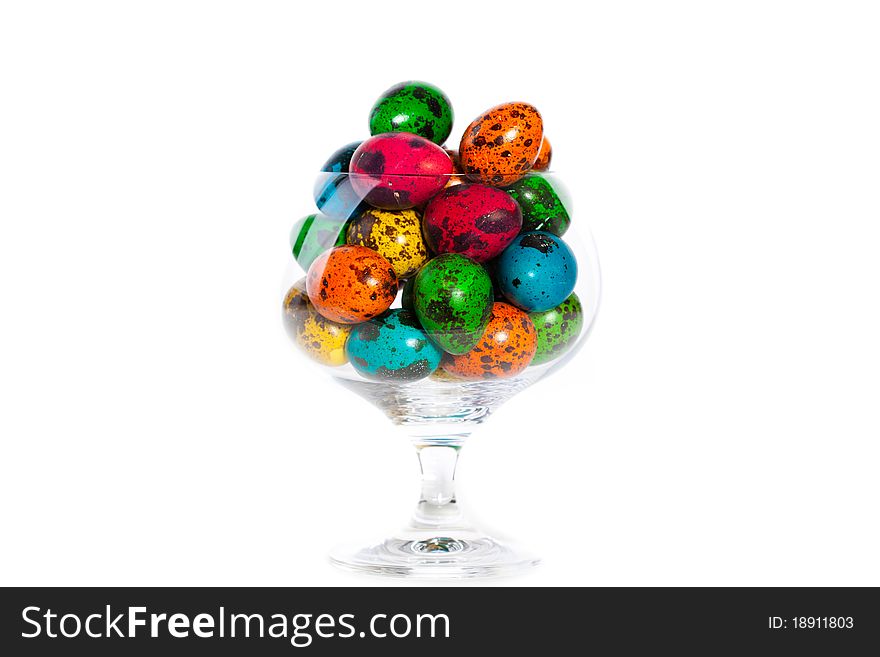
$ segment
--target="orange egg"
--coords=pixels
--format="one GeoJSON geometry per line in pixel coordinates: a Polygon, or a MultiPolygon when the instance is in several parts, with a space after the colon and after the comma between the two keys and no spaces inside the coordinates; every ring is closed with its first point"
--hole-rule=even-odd
{"type": "Polygon", "coordinates": [[[486,184],[506,186],[523,177],[533,166],[538,156],[543,138],[543,121],[536,107],[526,103],[514,102],[500,105],[489,110],[470,124],[463,134],[459,149],[461,165],[466,175],[472,180],[486,184]]]}
{"type": "Polygon", "coordinates": [[[552,147],[549,140],[545,136],[541,145],[537,160],[533,166],[533,170],[538,171],[545,171],[549,169],[552,157],[552,147]]]}
{"type": "Polygon", "coordinates": [[[453,163],[453,175],[449,176],[444,188],[446,188],[468,182],[467,178],[464,176],[458,151],[453,149],[446,149],[446,151],[453,163]]]}
{"type": "Polygon", "coordinates": [[[390,307],[396,297],[398,289],[398,280],[391,263],[376,251],[363,246],[351,245],[337,247],[325,252],[312,263],[307,274],[306,286],[309,299],[322,316],[339,323],[352,324],[363,322],[379,315],[390,307]]]}
{"type": "Polygon", "coordinates": [[[445,149],[445,151],[450,158],[453,164],[453,174],[459,174],[463,173],[461,166],[460,156],[458,151],[454,149],[445,149]]]}
{"type": "Polygon", "coordinates": [[[515,376],[528,367],[535,355],[537,348],[537,333],[534,325],[528,314],[512,305],[502,302],[495,302],[492,309],[491,318],[480,341],[471,351],[457,356],[446,354],[442,363],[443,369],[448,373],[459,378],[468,380],[504,378],[515,376]]]}

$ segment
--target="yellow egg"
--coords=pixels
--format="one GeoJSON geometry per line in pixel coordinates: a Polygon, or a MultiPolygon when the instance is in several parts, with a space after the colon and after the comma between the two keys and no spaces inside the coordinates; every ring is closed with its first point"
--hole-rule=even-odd
{"type": "Polygon", "coordinates": [[[297,346],[314,360],[322,364],[332,366],[340,366],[348,362],[345,345],[352,328],[327,319],[319,314],[310,301],[306,293],[306,281],[305,277],[292,286],[285,297],[283,305],[283,318],[286,331],[297,346]]]}
{"type": "Polygon", "coordinates": [[[394,211],[371,208],[365,211],[350,223],[347,234],[347,244],[352,245],[359,245],[375,250],[389,261],[399,279],[405,279],[415,274],[428,258],[427,248],[422,235],[420,215],[412,209],[394,211]]]}
{"type": "Polygon", "coordinates": [[[439,368],[431,374],[429,378],[438,382],[445,383],[450,383],[463,382],[462,378],[441,368],[439,368]]]}

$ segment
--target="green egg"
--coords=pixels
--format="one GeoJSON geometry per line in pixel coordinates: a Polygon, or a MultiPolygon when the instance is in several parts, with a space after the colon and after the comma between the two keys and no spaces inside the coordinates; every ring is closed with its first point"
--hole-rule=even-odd
{"type": "Polygon", "coordinates": [[[414,290],[416,277],[414,276],[405,281],[402,287],[401,298],[401,307],[410,310],[414,310],[414,290]]]}
{"type": "Polygon", "coordinates": [[[320,213],[316,213],[304,217],[295,223],[290,233],[290,245],[294,258],[304,271],[308,270],[314,260],[325,251],[335,246],[345,245],[347,220],[332,218],[320,213]]]}
{"type": "Polygon", "coordinates": [[[462,255],[449,253],[441,255],[427,262],[419,271],[415,279],[412,297],[416,315],[429,337],[446,352],[455,355],[465,354],[477,345],[490,319],[494,299],[491,279],[483,266],[462,255]]]}
{"type": "Polygon", "coordinates": [[[408,81],[396,85],[385,91],[372,108],[369,121],[370,135],[375,135],[392,132],[406,132],[419,135],[439,145],[443,144],[450,134],[454,119],[452,107],[448,98],[439,88],[427,83],[415,81],[408,81]]]}
{"type": "Polygon", "coordinates": [[[571,222],[570,216],[559,194],[548,179],[540,175],[531,174],[510,186],[506,190],[518,203],[522,211],[523,219],[522,232],[539,231],[548,232],[560,237],[568,230],[571,222]]]}
{"type": "Polygon", "coordinates": [[[584,326],[584,315],[582,305],[577,295],[573,293],[559,305],[547,311],[529,313],[537,332],[537,351],[530,365],[538,365],[552,361],[566,353],[576,342],[584,326]]]}

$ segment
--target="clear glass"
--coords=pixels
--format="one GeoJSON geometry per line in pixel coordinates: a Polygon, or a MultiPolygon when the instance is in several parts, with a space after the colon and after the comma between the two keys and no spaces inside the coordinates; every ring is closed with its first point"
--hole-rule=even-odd
{"type": "MultiPolygon", "coordinates": [[[[582,306],[582,329],[561,356],[542,364],[529,366],[515,376],[482,380],[457,380],[440,370],[415,382],[367,379],[349,363],[335,366],[316,365],[343,386],[380,409],[414,445],[421,470],[421,492],[410,521],[384,541],[370,545],[357,544],[336,549],[330,555],[331,562],[341,568],[380,575],[437,579],[505,575],[531,568],[539,562],[535,556],[485,534],[468,521],[455,496],[455,471],[461,450],[476,428],[485,423],[494,410],[517,394],[571,362],[583,346],[592,328],[600,302],[600,272],[596,249],[583,217],[575,216],[569,194],[555,173],[531,173],[551,183],[571,218],[571,225],[561,237],[577,259],[578,276],[574,290],[582,306]]],[[[330,216],[320,215],[314,224],[322,222],[315,252],[343,242],[347,220],[362,211],[371,186],[381,184],[378,180],[346,173],[320,173],[315,188],[316,199],[330,188],[335,203],[330,216]]],[[[304,277],[304,268],[292,260],[285,273],[285,291],[304,277]]],[[[456,185],[462,178],[453,174],[443,184],[456,185]]],[[[390,308],[401,308],[401,293],[390,308]]],[[[296,242],[296,227],[290,241],[296,242]]],[[[377,436],[384,430],[377,427],[377,436]]]]}

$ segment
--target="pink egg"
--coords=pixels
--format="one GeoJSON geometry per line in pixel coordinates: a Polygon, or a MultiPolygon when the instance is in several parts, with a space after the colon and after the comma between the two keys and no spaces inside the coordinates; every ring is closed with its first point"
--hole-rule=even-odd
{"type": "Polygon", "coordinates": [[[424,203],[444,187],[453,171],[453,163],[443,148],[420,136],[408,133],[386,133],[369,138],[359,146],[352,157],[349,170],[352,184],[356,192],[374,207],[391,210],[408,209],[424,203]]]}

